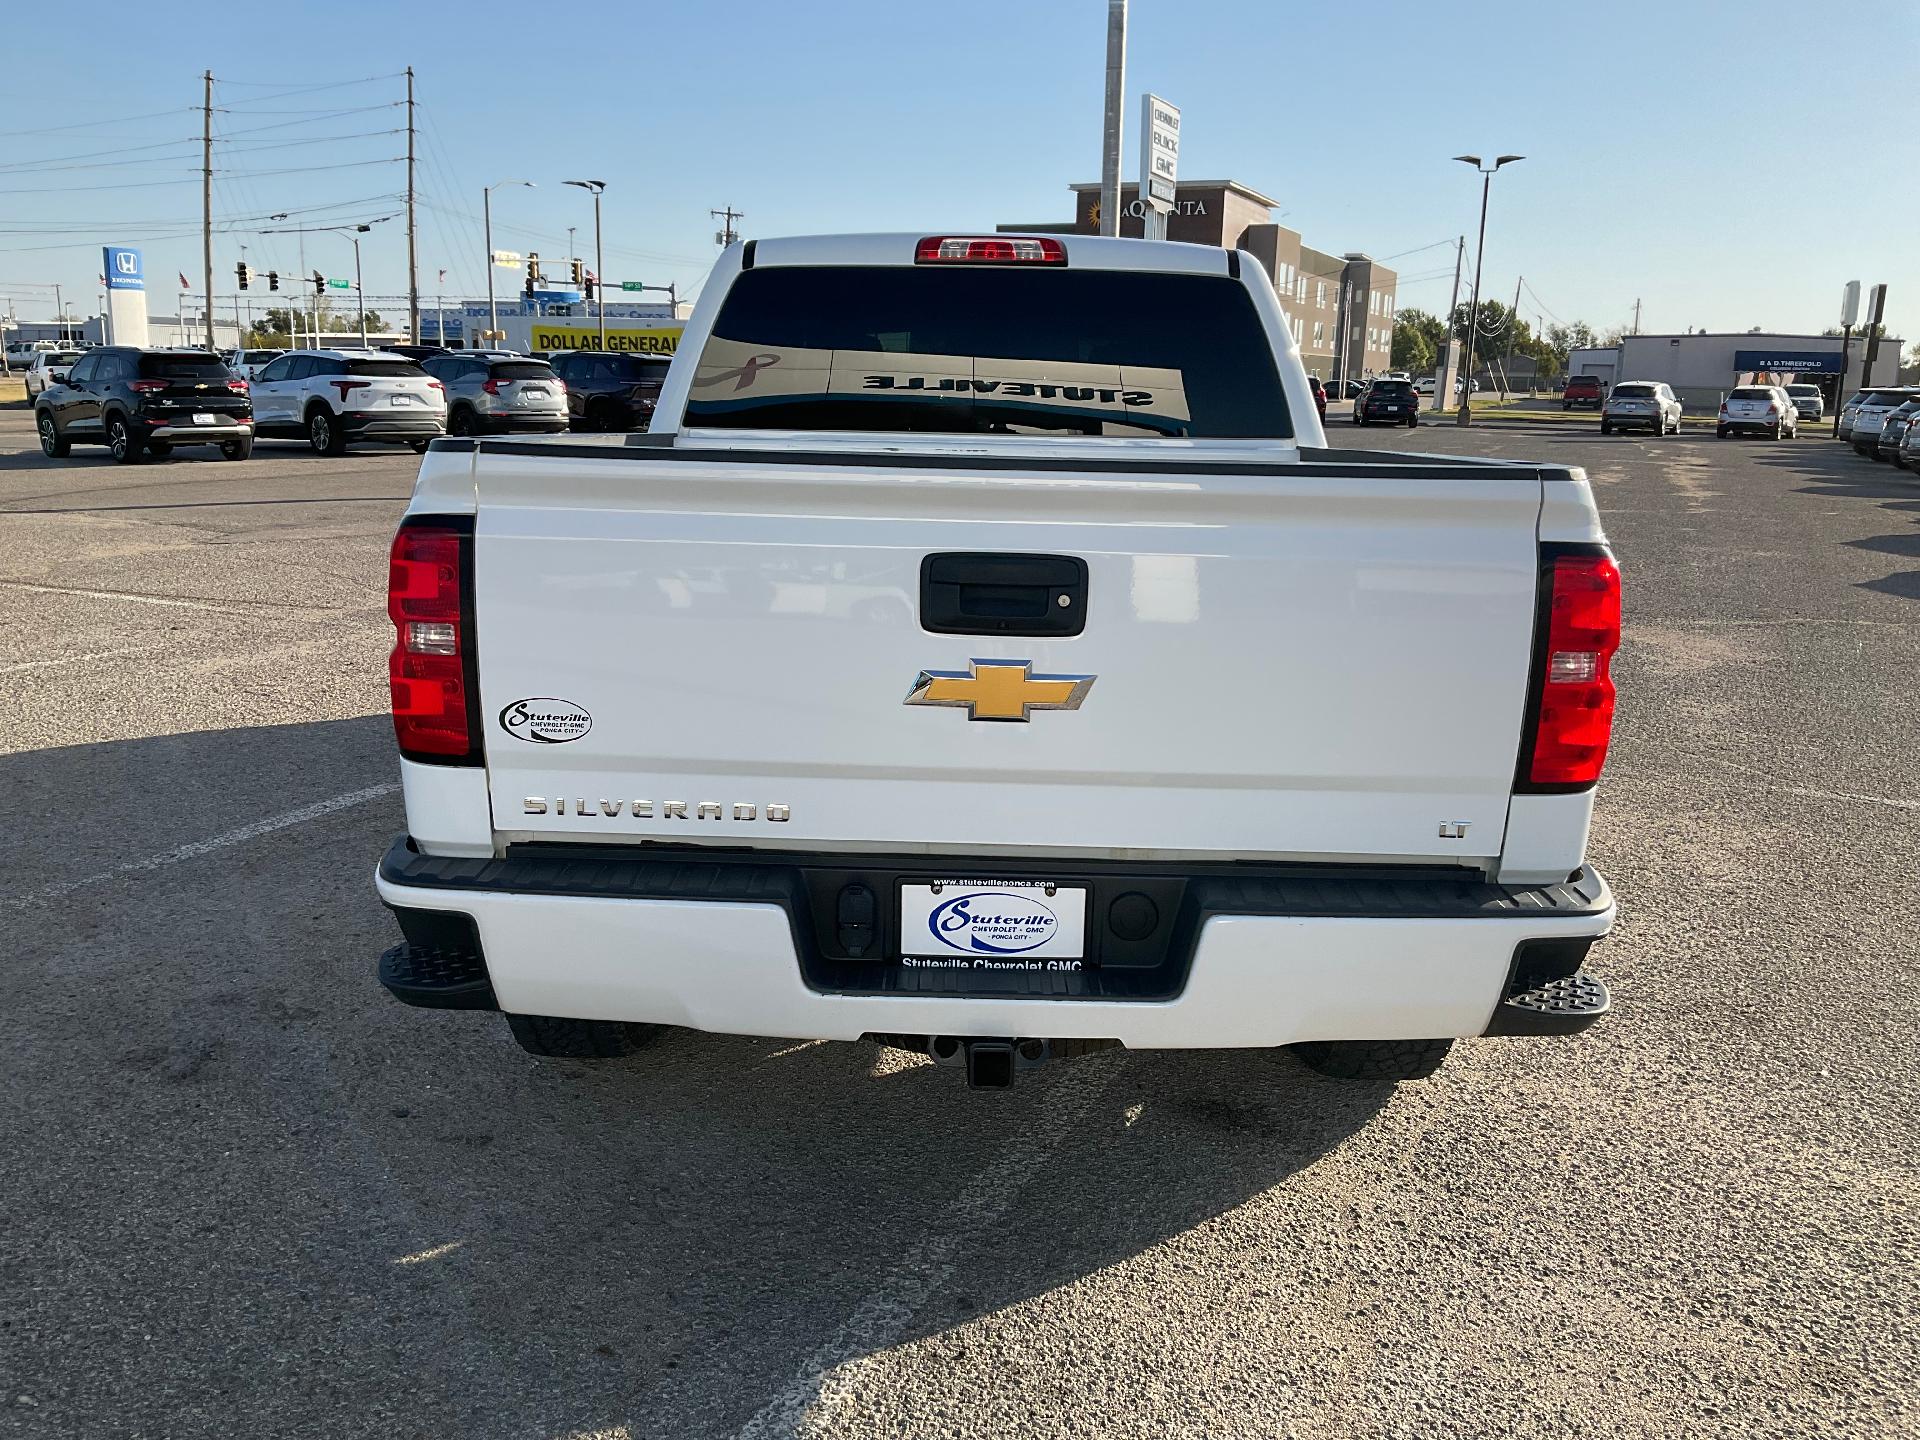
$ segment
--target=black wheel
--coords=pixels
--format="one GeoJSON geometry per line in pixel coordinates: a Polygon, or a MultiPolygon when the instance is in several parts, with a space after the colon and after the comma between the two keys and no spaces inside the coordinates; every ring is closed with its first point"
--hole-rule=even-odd
{"type": "Polygon", "coordinates": [[[323,406],[312,410],[308,420],[308,436],[311,447],[316,453],[331,456],[337,456],[344,453],[346,448],[346,437],[331,413],[323,406]]]}
{"type": "Polygon", "coordinates": [[[654,1042],[667,1027],[651,1024],[514,1014],[505,1016],[516,1042],[528,1053],[544,1057],[589,1059],[616,1058],[628,1055],[654,1042]]]}
{"type": "Polygon", "coordinates": [[[417,454],[422,454],[426,452],[430,444],[430,440],[423,440],[408,441],[410,450],[417,454]]]}
{"type": "Polygon", "coordinates": [[[449,416],[447,428],[450,435],[461,436],[471,436],[474,432],[474,418],[472,410],[465,405],[454,407],[449,416]]]}
{"type": "Polygon", "coordinates": [[[1716,437],[1722,439],[1726,439],[1729,433],[1728,427],[1722,425],[1716,427],[1716,437]]]}
{"type": "Polygon", "coordinates": [[[611,433],[618,429],[611,404],[602,402],[590,405],[586,413],[587,427],[590,431],[601,433],[611,433]]]}
{"type": "Polygon", "coordinates": [[[115,462],[123,464],[138,463],[142,457],[142,446],[139,437],[133,434],[124,417],[116,415],[108,420],[106,429],[108,447],[115,462]]]}
{"type": "Polygon", "coordinates": [[[1418,415],[1410,415],[1407,422],[1408,428],[1416,428],[1419,423],[1418,415]]]}
{"type": "Polygon", "coordinates": [[[1451,1039],[1387,1041],[1331,1041],[1299,1043],[1291,1047],[1298,1058],[1315,1072],[1338,1079],[1395,1083],[1428,1078],[1445,1059],[1453,1043],[1451,1039]]]}
{"type": "Polygon", "coordinates": [[[238,461],[248,459],[252,452],[253,440],[250,436],[223,441],[219,448],[223,458],[230,461],[238,461]]]}
{"type": "Polygon", "coordinates": [[[43,454],[49,458],[65,458],[70,454],[71,446],[69,441],[59,435],[56,423],[50,411],[42,409],[37,415],[36,426],[43,454]]]}
{"type": "Polygon", "coordinates": [[[1612,427],[1611,422],[1603,419],[1600,424],[1600,432],[1603,436],[1612,434],[1612,427]]]}

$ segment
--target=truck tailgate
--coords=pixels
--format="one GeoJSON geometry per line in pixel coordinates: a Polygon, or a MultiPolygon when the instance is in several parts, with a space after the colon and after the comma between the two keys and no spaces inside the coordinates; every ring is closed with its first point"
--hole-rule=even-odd
{"type": "Polygon", "coordinates": [[[1029,848],[1096,856],[1188,855],[1476,861],[1500,853],[1519,743],[1534,625],[1541,477],[1525,467],[1227,466],[1065,465],[711,452],[677,455],[485,446],[476,457],[475,617],[485,746],[495,830],[510,840],[703,843],[788,849],[1017,854],[1029,848]],[[930,633],[922,624],[922,559],[966,551],[1075,557],[1086,564],[1085,630],[1069,638],[930,633]],[[983,709],[1079,694],[1078,709],[1031,709],[1026,722],[971,719],[963,704],[906,704],[926,671],[954,677],[937,695],[986,699],[983,709]]]}

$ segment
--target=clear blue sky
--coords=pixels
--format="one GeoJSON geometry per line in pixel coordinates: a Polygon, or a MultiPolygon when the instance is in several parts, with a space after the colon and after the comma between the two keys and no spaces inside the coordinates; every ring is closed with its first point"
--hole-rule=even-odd
{"type": "MultiPolygon", "coordinates": [[[[169,309],[177,270],[200,286],[198,147],[200,72],[214,70],[218,116],[216,218],[310,207],[306,223],[367,219],[396,210],[402,167],[353,164],[402,154],[398,110],[399,79],[341,85],[415,65],[427,139],[420,175],[422,289],[446,266],[450,292],[483,293],[480,187],[506,177],[532,178],[538,189],[497,192],[495,247],[560,255],[570,223],[590,250],[591,202],[564,178],[605,178],[608,277],[696,286],[715,253],[709,209],[732,203],[746,235],[847,230],[968,228],[1070,215],[1069,183],[1098,178],[1104,0],[995,5],[858,0],[441,5],[285,0],[202,23],[167,7],[112,6],[101,21],[49,4],[20,5],[9,15],[0,135],[0,290],[25,318],[51,315],[51,293],[26,286],[59,280],[91,314],[101,242],[140,243],[156,308],[169,309]]],[[[1134,0],[1129,49],[1129,130],[1144,88],[1184,107],[1183,175],[1239,179],[1279,199],[1278,216],[1318,248],[1393,256],[1474,228],[1480,187],[1454,153],[1526,154],[1496,180],[1486,256],[1486,294],[1510,300],[1518,272],[1552,316],[1617,327],[1641,299],[1643,329],[1818,329],[1834,321],[1844,280],[1888,281],[1894,331],[1920,337],[1920,186],[1890,138],[1910,116],[1920,5],[1880,6],[1869,43],[1832,11],[1790,34],[1780,13],[1726,0],[1633,7],[1281,3],[1277,0],[1134,0]]],[[[246,219],[216,235],[216,290],[229,291],[243,241],[256,268],[296,268],[294,239],[241,233],[273,223],[246,219]]],[[[1402,306],[1445,307],[1450,255],[1444,247],[1402,256],[1402,306]]],[[[405,238],[396,219],[366,238],[368,293],[405,291],[405,238]]],[[[307,239],[307,268],[351,275],[349,246],[326,235],[307,239]]]]}

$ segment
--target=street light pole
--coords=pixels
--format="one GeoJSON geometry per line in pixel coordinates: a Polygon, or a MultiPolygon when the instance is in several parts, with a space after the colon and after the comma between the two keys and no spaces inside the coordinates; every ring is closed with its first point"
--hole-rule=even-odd
{"type": "Polygon", "coordinates": [[[607,348],[605,307],[606,277],[603,260],[601,214],[601,197],[606,185],[602,180],[566,180],[563,184],[589,190],[593,197],[594,206],[595,264],[595,283],[598,291],[597,300],[599,349],[604,354],[607,348]]]}
{"type": "Polygon", "coordinates": [[[1471,164],[1483,177],[1483,192],[1476,257],[1476,264],[1470,309],[1468,342],[1465,356],[1466,372],[1462,380],[1461,405],[1455,421],[1462,428],[1471,425],[1471,396],[1473,385],[1472,374],[1477,336],[1478,309],[1480,298],[1486,222],[1492,175],[1505,165],[1526,158],[1518,155],[1504,155],[1497,158],[1491,167],[1484,166],[1480,157],[1465,155],[1453,157],[1456,161],[1471,164]]]}
{"type": "Polygon", "coordinates": [[[535,189],[534,182],[523,180],[505,180],[483,188],[484,241],[486,248],[485,263],[488,283],[489,321],[488,345],[497,344],[498,319],[495,289],[493,248],[491,242],[490,198],[492,189],[510,186],[523,186],[535,189]]]}
{"type": "Polygon", "coordinates": [[[363,224],[357,227],[355,232],[350,236],[354,247],[356,272],[355,281],[358,306],[361,349],[369,348],[369,338],[362,279],[361,252],[359,234],[367,231],[372,227],[363,224]]]}

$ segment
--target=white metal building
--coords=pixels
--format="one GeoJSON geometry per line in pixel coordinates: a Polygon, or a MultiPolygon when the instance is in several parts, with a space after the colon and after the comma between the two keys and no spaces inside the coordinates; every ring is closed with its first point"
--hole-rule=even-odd
{"type": "Polygon", "coordinates": [[[1811,382],[1822,386],[1831,407],[1837,388],[1896,383],[1905,341],[1894,337],[1881,338],[1870,378],[1863,374],[1867,344],[1856,336],[1847,350],[1843,377],[1843,337],[1756,332],[1626,336],[1618,346],[1574,350],[1569,355],[1568,374],[1598,374],[1609,385],[1623,381],[1657,381],[1669,384],[1691,412],[1715,407],[1729,388],[1765,377],[1764,383],[1811,382]]]}

